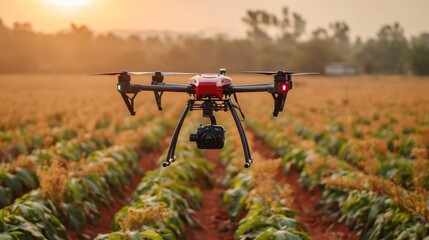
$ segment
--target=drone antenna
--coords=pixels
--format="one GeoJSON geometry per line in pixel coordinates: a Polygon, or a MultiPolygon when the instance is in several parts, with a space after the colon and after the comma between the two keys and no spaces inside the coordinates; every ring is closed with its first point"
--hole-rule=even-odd
{"type": "Polygon", "coordinates": [[[225,76],[226,74],[226,68],[220,68],[220,71],[219,69],[220,74],[225,76]]]}

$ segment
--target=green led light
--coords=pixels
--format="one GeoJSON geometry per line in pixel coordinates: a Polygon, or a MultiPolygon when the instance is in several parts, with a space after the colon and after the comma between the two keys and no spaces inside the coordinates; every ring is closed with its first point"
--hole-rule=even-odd
{"type": "Polygon", "coordinates": [[[121,85],[119,83],[117,86],[117,90],[120,91],[121,91],[121,85]]]}

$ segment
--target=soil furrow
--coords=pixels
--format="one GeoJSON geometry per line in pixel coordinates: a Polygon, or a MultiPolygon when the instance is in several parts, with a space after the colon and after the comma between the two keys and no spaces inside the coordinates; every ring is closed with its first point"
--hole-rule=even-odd
{"type": "MultiPolygon", "coordinates": [[[[85,225],[81,234],[79,234],[74,231],[69,231],[69,235],[70,239],[93,239],[99,234],[108,233],[112,231],[112,221],[114,216],[120,209],[126,205],[131,201],[131,197],[137,186],[141,182],[142,176],[138,174],[135,174],[130,181],[129,185],[124,189],[124,193],[122,196],[117,194],[113,194],[113,204],[108,207],[100,207],[99,212],[100,210],[101,217],[97,225],[93,225],[89,223],[85,225]]],[[[152,170],[158,167],[157,161],[167,146],[167,142],[163,141],[162,145],[151,152],[145,153],[143,157],[139,159],[138,163],[140,167],[144,172],[152,170]]]]}
{"type": "MultiPolygon", "coordinates": [[[[277,174],[276,179],[281,182],[290,186],[293,194],[294,204],[293,209],[298,212],[298,221],[306,228],[313,240],[357,240],[359,239],[355,232],[351,230],[344,224],[339,223],[333,218],[329,217],[325,214],[323,209],[319,204],[321,197],[321,191],[318,187],[312,190],[306,190],[301,187],[299,183],[299,177],[300,173],[295,169],[291,169],[287,176],[285,176],[282,168],[277,174]]],[[[279,157],[264,141],[264,140],[258,137],[249,129],[248,130],[254,137],[253,145],[250,141],[252,151],[260,153],[263,157],[275,158],[279,157]]]]}
{"type": "Polygon", "coordinates": [[[212,173],[216,181],[214,188],[210,189],[202,189],[203,197],[203,205],[201,209],[197,211],[195,216],[201,228],[200,230],[194,230],[188,229],[187,233],[190,240],[197,240],[201,239],[208,240],[216,240],[220,239],[227,240],[232,239],[235,231],[232,225],[228,220],[228,216],[225,207],[221,206],[220,203],[224,190],[221,184],[221,181],[225,175],[225,168],[221,165],[219,155],[219,150],[205,150],[205,156],[207,160],[215,164],[215,167],[212,173]]]}

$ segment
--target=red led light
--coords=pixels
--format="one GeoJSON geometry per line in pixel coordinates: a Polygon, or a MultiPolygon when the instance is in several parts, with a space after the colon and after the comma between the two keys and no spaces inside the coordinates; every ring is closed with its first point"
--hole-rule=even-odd
{"type": "Polygon", "coordinates": [[[287,93],[288,91],[288,84],[286,83],[280,83],[279,86],[279,92],[282,93],[287,93]]]}

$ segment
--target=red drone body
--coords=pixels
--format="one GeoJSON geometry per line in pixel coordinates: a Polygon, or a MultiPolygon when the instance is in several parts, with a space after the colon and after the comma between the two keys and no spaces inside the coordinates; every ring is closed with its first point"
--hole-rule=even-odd
{"type": "Polygon", "coordinates": [[[116,88],[124,101],[131,115],[135,115],[134,104],[134,100],[137,94],[142,91],[153,91],[158,110],[162,110],[161,98],[164,92],[181,92],[189,94],[190,98],[187,103],[174,131],[169,148],[168,152],[162,166],[166,167],[176,160],[175,154],[175,150],[180,130],[185,118],[189,111],[200,110],[203,112],[203,117],[210,118],[210,125],[200,126],[197,129],[197,134],[190,134],[190,141],[197,143],[197,147],[201,149],[218,149],[223,148],[225,139],[225,131],[222,125],[217,125],[214,113],[220,111],[230,111],[236,125],[242,143],[245,160],[244,168],[248,168],[253,161],[250,153],[250,149],[247,140],[241,121],[244,120],[244,115],[238,102],[237,93],[242,93],[265,92],[271,94],[274,102],[273,116],[277,117],[283,110],[287,95],[292,86],[291,75],[310,75],[318,73],[299,73],[280,70],[274,71],[254,71],[246,72],[253,74],[272,75],[274,78],[272,83],[267,83],[244,85],[237,85],[233,86],[232,79],[226,76],[226,69],[221,68],[218,73],[202,73],[195,75],[189,79],[189,84],[173,84],[164,82],[164,76],[168,75],[191,74],[197,73],[165,72],[130,72],[126,71],[98,73],[92,75],[118,75],[118,80],[116,88]],[[152,82],[150,84],[139,84],[131,83],[131,75],[147,75],[152,74],[152,82]],[[237,110],[241,113],[242,119],[238,117],[237,110]],[[236,101],[234,103],[231,97],[236,101]]]}
{"type": "Polygon", "coordinates": [[[211,73],[206,73],[204,74],[200,74],[190,78],[189,83],[190,85],[195,87],[195,95],[196,99],[200,99],[208,97],[216,97],[222,100],[223,96],[223,90],[224,86],[232,85],[232,79],[223,75],[219,74],[211,73]]]}

